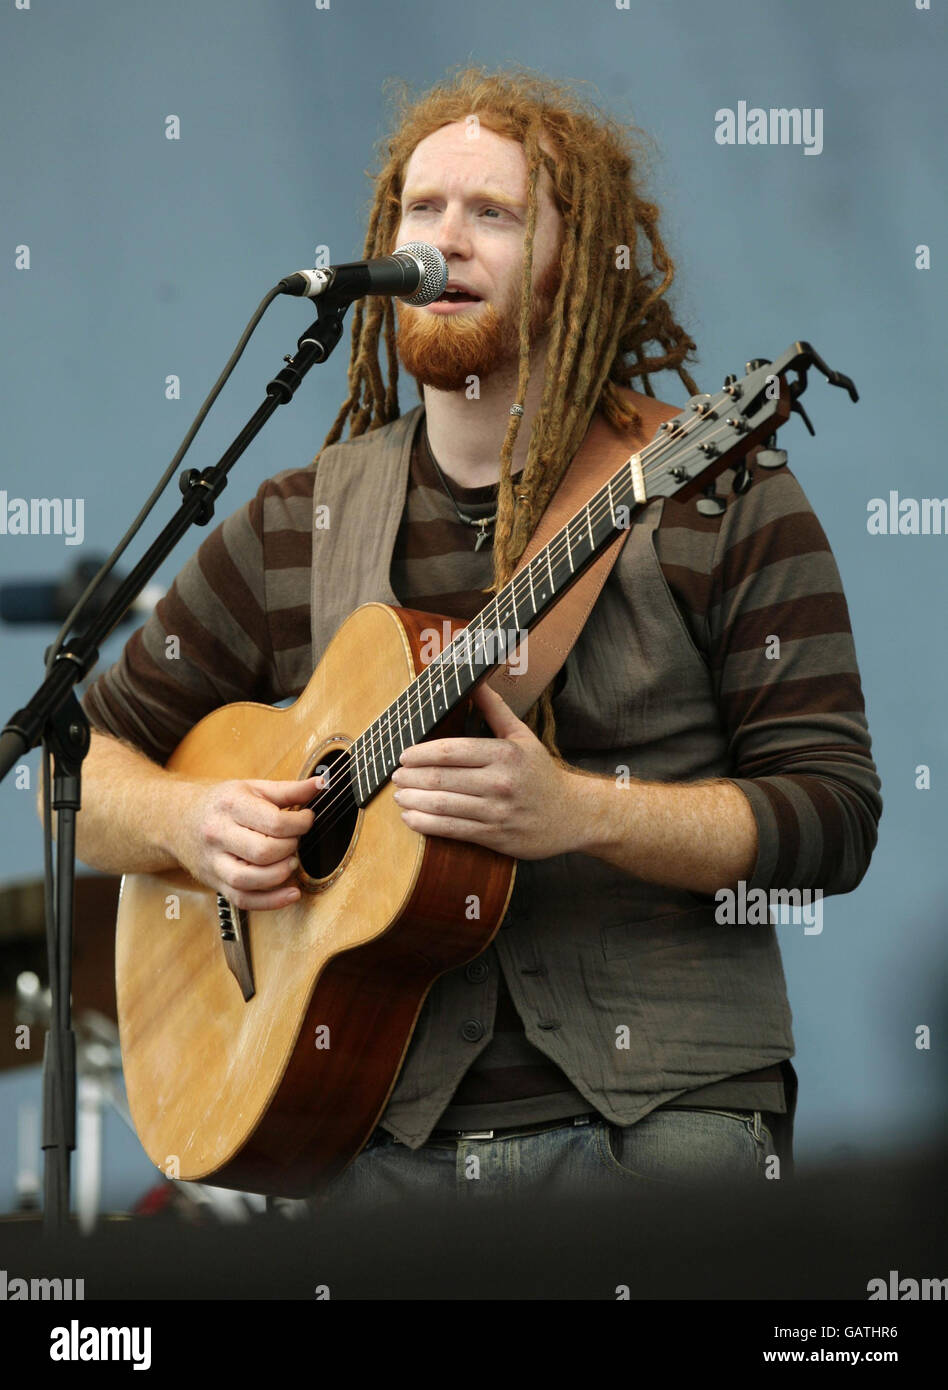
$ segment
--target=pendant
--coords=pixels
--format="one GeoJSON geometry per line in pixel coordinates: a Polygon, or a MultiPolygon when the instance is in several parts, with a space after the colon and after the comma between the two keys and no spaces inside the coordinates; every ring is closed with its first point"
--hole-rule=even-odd
{"type": "Polygon", "coordinates": [[[478,551],[488,537],[488,532],[487,528],[491,525],[491,521],[485,520],[478,523],[480,529],[475,542],[475,551],[478,551]]]}

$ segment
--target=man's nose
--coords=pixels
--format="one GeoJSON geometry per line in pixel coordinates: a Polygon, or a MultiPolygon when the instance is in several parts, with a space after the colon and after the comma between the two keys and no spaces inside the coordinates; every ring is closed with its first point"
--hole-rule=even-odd
{"type": "Polygon", "coordinates": [[[471,235],[464,209],[456,205],[448,204],[438,219],[430,241],[447,260],[452,254],[466,259],[471,253],[471,235]]]}

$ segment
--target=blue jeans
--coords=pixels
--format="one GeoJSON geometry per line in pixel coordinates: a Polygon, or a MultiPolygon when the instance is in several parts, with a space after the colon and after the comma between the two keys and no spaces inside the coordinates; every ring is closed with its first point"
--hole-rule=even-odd
{"type": "Polygon", "coordinates": [[[492,1139],[438,1139],[412,1150],[378,1129],[361,1153],[312,1206],[317,1209],[385,1207],[410,1198],[478,1201],[488,1198],[515,1199],[521,1195],[553,1200],[605,1196],[628,1190],[666,1192],[766,1181],[767,1160],[776,1153],[773,1137],[759,1111],[657,1109],[629,1127],[613,1126],[600,1116],[578,1125],[569,1120],[536,1134],[513,1135],[492,1139]]]}

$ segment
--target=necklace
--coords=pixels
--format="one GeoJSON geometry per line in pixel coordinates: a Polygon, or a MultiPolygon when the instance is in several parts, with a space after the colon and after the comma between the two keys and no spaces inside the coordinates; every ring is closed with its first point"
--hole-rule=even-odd
{"type": "Polygon", "coordinates": [[[484,542],[488,539],[489,532],[488,528],[492,528],[497,518],[496,509],[492,516],[481,518],[472,518],[461,511],[435,458],[431,449],[426,424],[424,430],[424,440],[428,457],[435,469],[444,489],[453,505],[459,520],[468,526],[480,528],[474,546],[475,551],[479,550],[484,542]]]}

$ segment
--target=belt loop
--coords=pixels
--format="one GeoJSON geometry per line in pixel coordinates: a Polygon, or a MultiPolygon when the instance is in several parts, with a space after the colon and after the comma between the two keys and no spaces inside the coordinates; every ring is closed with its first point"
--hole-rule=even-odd
{"type": "Polygon", "coordinates": [[[754,1128],[753,1132],[756,1139],[761,1140],[762,1138],[761,1121],[761,1112],[758,1110],[754,1110],[754,1128]]]}

